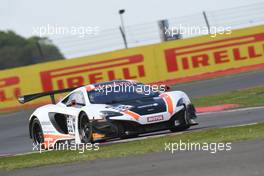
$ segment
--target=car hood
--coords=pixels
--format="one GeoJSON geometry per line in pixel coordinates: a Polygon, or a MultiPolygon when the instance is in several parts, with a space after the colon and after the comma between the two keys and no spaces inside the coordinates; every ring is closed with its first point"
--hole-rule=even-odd
{"type": "Polygon", "coordinates": [[[137,99],[133,100],[123,101],[119,103],[114,103],[109,105],[109,107],[114,109],[117,110],[128,109],[140,115],[144,115],[158,113],[166,111],[166,104],[164,100],[160,97],[146,97],[148,98],[137,99]]]}

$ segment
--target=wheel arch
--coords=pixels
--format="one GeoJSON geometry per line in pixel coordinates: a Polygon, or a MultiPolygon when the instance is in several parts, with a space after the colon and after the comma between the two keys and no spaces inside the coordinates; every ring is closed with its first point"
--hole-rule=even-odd
{"type": "Polygon", "coordinates": [[[187,105],[191,103],[190,97],[184,92],[182,91],[171,91],[173,92],[169,92],[171,96],[175,102],[176,105],[180,99],[183,99],[184,100],[184,104],[187,105]]]}

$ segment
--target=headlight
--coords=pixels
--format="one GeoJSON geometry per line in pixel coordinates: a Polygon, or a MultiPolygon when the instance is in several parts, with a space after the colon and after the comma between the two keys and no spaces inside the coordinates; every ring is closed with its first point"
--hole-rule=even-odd
{"type": "Polygon", "coordinates": [[[114,109],[118,111],[122,111],[129,110],[134,107],[130,105],[117,105],[119,106],[115,106],[111,108],[114,109]]]}
{"type": "Polygon", "coordinates": [[[121,116],[124,114],[118,113],[120,112],[108,111],[100,111],[100,115],[103,119],[116,116],[121,116]]]}
{"type": "Polygon", "coordinates": [[[180,98],[177,104],[177,107],[180,106],[184,105],[184,99],[182,98],[180,98]]]}

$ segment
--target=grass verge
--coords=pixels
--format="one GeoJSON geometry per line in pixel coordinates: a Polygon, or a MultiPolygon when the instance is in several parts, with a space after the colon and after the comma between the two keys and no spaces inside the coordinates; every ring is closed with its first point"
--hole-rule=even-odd
{"type": "Polygon", "coordinates": [[[214,129],[186,133],[175,135],[170,135],[162,137],[153,138],[123,143],[103,146],[102,145],[98,151],[86,151],[81,154],[77,151],[54,151],[50,152],[29,154],[17,156],[8,157],[4,157],[0,158],[0,170],[10,170],[22,168],[41,166],[47,165],[60,164],[79,161],[88,160],[102,159],[118,157],[124,157],[134,155],[138,155],[153,152],[160,152],[164,151],[165,143],[179,143],[180,139],[183,142],[192,142],[201,143],[205,142],[209,143],[214,142],[230,142],[248,140],[260,139],[264,138],[264,123],[259,124],[245,126],[214,129]]]}
{"type": "Polygon", "coordinates": [[[239,104],[241,108],[242,107],[248,107],[263,106],[264,104],[264,86],[260,86],[262,87],[258,87],[240,90],[233,91],[226,93],[210,96],[198,98],[194,98],[192,101],[195,105],[197,107],[202,107],[215,105],[228,104],[239,104]]]}

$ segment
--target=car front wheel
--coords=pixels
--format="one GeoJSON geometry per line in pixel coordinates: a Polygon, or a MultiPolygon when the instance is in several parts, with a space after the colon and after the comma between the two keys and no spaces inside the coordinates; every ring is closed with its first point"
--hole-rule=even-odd
{"type": "Polygon", "coordinates": [[[91,125],[88,117],[85,113],[81,113],[79,117],[79,135],[82,143],[89,143],[93,142],[92,137],[92,125],[91,125]]]}
{"type": "Polygon", "coordinates": [[[187,119],[188,117],[186,109],[182,110],[176,114],[171,118],[169,130],[172,132],[177,132],[186,130],[190,128],[190,124],[189,126],[188,121],[190,119],[187,119]]]}

